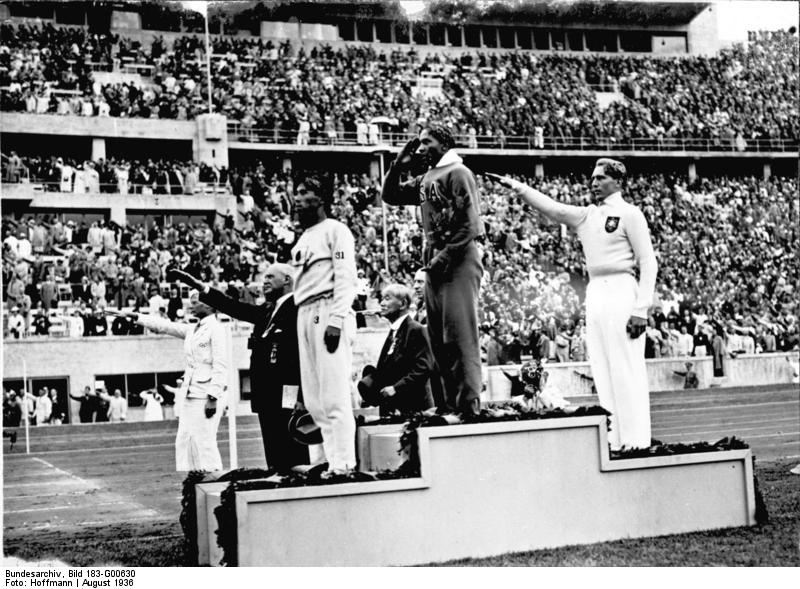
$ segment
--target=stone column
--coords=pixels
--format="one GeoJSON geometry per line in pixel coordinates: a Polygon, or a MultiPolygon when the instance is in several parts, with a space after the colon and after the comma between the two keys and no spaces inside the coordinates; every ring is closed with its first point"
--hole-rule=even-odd
{"type": "Polygon", "coordinates": [[[545,175],[544,166],[543,161],[540,160],[535,162],[535,177],[539,178],[543,178],[545,175]]]}
{"type": "Polygon", "coordinates": [[[196,118],[197,126],[196,134],[193,143],[193,153],[195,161],[219,167],[223,166],[228,167],[228,143],[227,120],[224,115],[214,113],[200,115],[196,118]]]}
{"type": "Polygon", "coordinates": [[[688,163],[688,176],[690,183],[694,182],[697,177],[696,162],[697,161],[693,160],[688,163]]]}
{"type": "Polygon", "coordinates": [[[767,161],[763,163],[763,178],[765,181],[769,180],[772,174],[771,169],[771,162],[767,161]]]}
{"type": "Polygon", "coordinates": [[[124,203],[120,202],[119,204],[112,204],[110,208],[109,215],[110,220],[124,227],[127,223],[126,216],[126,208],[124,203]]]}
{"type": "Polygon", "coordinates": [[[291,157],[287,156],[285,156],[282,160],[282,170],[284,173],[293,171],[292,170],[293,166],[291,157]]]}
{"type": "Polygon", "coordinates": [[[100,159],[107,159],[106,150],[106,140],[103,138],[93,137],[92,142],[91,158],[94,162],[100,159]]]}
{"type": "Polygon", "coordinates": [[[380,161],[381,155],[374,155],[371,159],[369,163],[369,178],[375,178],[380,177],[380,161]]]}

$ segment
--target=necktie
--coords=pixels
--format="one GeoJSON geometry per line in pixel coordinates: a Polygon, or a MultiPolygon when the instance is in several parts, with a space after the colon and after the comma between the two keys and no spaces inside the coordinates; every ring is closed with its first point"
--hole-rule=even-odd
{"type": "Polygon", "coordinates": [[[391,355],[393,353],[395,346],[396,342],[395,337],[395,330],[391,329],[389,333],[388,339],[391,341],[390,346],[387,352],[387,355],[391,355]]]}

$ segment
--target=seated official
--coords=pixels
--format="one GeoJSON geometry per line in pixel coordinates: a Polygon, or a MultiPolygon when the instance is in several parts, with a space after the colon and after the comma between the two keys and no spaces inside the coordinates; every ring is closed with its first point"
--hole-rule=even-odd
{"type": "Polygon", "coordinates": [[[370,365],[364,368],[363,377],[357,385],[365,406],[379,406],[382,416],[398,411],[402,413],[425,410],[434,406],[429,383],[434,363],[426,328],[409,316],[412,297],[411,289],[399,284],[392,284],[383,289],[381,303],[381,315],[391,322],[391,329],[382,349],[376,368],[370,365]]]}

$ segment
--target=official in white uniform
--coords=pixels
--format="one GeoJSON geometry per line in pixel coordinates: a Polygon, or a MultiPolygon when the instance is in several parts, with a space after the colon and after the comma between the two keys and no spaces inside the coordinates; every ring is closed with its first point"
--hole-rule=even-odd
{"type": "Polygon", "coordinates": [[[528,204],[549,218],[568,227],[576,232],[581,241],[590,278],[586,296],[587,335],[587,350],[597,393],[602,406],[612,414],[609,438],[611,449],[649,447],[651,440],[648,384],[644,356],[645,332],[648,310],[653,301],[657,264],[646,220],[640,209],[622,199],[621,189],[626,173],[623,163],[602,157],[595,165],[591,185],[595,203],[585,207],[573,206],[560,203],[521,182],[493,174],[487,175],[514,191],[528,204]],[[637,266],[639,270],[638,283],[634,273],[637,266]]]}
{"type": "Polygon", "coordinates": [[[191,291],[190,302],[192,314],[200,320],[195,324],[171,322],[163,318],[133,313],[106,312],[130,316],[138,323],[155,332],[174,336],[184,340],[184,348],[187,364],[175,401],[175,412],[179,419],[176,441],[176,471],[214,471],[223,469],[217,442],[217,432],[226,403],[225,396],[229,374],[229,342],[225,329],[216,317],[212,308],[200,302],[198,291],[191,291]]]}
{"type": "Polygon", "coordinates": [[[298,308],[297,326],[301,381],[304,404],[321,431],[328,468],[323,477],[345,475],[355,467],[355,422],[352,407],[350,376],[352,368],[352,344],[356,329],[355,314],[352,307],[358,287],[353,236],[347,226],[327,217],[323,203],[321,184],[314,178],[308,178],[296,188],[295,210],[304,231],[291,253],[295,276],[294,299],[298,308]]]}

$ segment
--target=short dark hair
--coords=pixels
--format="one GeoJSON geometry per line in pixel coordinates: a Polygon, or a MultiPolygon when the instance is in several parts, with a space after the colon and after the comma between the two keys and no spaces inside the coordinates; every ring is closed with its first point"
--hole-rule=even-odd
{"type": "Polygon", "coordinates": [[[308,191],[313,193],[320,198],[321,201],[327,212],[333,203],[333,183],[331,175],[323,175],[309,174],[301,177],[296,181],[295,186],[303,185],[308,191]]]}
{"type": "Polygon", "coordinates": [[[447,151],[451,149],[455,146],[455,141],[451,132],[445,127],[441,125],[430,125],[425,127],[421,130],[427,130],[429,134],[441,144],[444,151],[447,151]]]}

